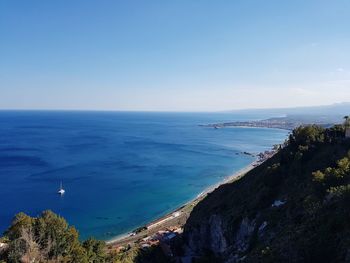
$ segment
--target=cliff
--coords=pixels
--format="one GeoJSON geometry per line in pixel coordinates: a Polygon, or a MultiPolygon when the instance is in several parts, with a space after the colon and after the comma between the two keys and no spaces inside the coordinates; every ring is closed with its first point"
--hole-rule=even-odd
{"type": "Polygon", "coordinates": [[[314,126],[295,129],[290,137],[288,145],[272,158],[234,183],[223,185],[207,197],[195,207],[185,226],[183,240],[183,250],[186,257],[190,257],[196,262],[350,262],[350,154],[350,141],[344,138],[344,129],[340,126],[328,129],[314,126]]]}

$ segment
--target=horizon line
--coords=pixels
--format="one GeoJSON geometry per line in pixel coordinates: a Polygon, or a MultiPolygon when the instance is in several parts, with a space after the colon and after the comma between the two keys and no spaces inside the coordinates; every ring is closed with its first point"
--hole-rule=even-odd
{"type": "Polygon", "coordinates": [[[261,110],[277,110],[292,109],[305,108],[326,107],[340,105],[344,105],[349,104],[350,107],[350,102],[345,101],[343,102],[336,102],[331,104],[309,105],[294,106],[286,107],[268,107],[254,108],[256,107],[246,108],[231,109],[223,110],[150,110],[146,110],[119,109],[78,109],[70,108],[66,109],[60,108],[53,108],[55,109],[45,108],[0,108],[0,111],[68,111],[73,112],[71,111],[80,112],[134,112],[165,113],[220,113],[240,111],[261,110]]]}

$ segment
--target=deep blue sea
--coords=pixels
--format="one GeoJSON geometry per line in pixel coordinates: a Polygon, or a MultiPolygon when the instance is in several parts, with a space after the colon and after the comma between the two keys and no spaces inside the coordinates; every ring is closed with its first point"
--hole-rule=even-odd
{"type": "Polygon", "coordinates": [[[42,210],[49,209],[63,216],[78,229],[83,239],[92,236],[106,240],[135,228],[165,214],[195,197],[209,186],[222,180],[252,162],[255,158],[240,153],[244,151],[256,153],[269,149],[275,144],[284,141],[287,135],[287,131],[275,129],[238,128],[212,129],[198,126],[202,124],[225,121],[255,119],[263,116],[241,115],[230,113],[155,113],[107,112],[30,111],[0,111],[0,232],[5,231],[15,213],[22,211],[33,216],[38,215],[42,210]],[[62,197],[56,194],[61,180],[67,193],[62,197]]]}

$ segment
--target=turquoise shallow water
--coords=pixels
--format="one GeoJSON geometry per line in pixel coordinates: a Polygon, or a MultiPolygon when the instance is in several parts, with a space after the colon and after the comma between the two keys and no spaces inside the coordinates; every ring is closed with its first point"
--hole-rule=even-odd
{"type": "Polygon", "coordinates": [[[284,141],[288,131],[271,129],[233,128],[217,129],[199,127],[198,124],[226,121],[251,119],[257,116],[225,113],[134,113],[128,112],[0,111],[0,198],[1,202],[0,217],[0,232],[4,231],[9,224],[14,214],[22,211],[34,216],[46,209],[51,209],[63,216],[72,224],[77,227],[83,239],[92,236],[106,240],[123,233],[163,215],[193,198],[209,186],[218,182],[252,162],[255,158],[242,154],[243,151],[255,153],[270,149],[272,145],[284,141]],[[67,193],[62,198],[56,194],[61,180],[67,193]]]}

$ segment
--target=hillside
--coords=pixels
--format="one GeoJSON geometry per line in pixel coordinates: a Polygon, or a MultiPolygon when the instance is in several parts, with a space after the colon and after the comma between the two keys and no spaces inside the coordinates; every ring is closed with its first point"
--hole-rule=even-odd
{"type": "Polygon", "coordinates": [[[238,113],[253,114],[257,116],[261,115],[264,116],[268,115],[277,116],[284,116],[288,115],[297,116],[326,116],[332,118],[336,118],[339,122],[342,118],[345,112],[350,112],[350,102],[343,102],[341,103],[336,103],[328,105],[311,106],[286,108],[277,108],[255,109],[250,109],[234,110],[230,112],[234,113],[238,113]]]}
{"type": "Polygon", "coordinates": [[[317,126],[309,126],[294,130],[290,137],[288,145],[272,158],[246,175],[241,179],[233,183],[224,185],[216,190],[196,206],[185,226],[183,239],[184,245],[184,255],[192,257],[198,262],[350,262],[350,162],[349,157],[350,141],[344,139],[344,129],[340,126],[329,129],[324,129],[317,126]]]}

